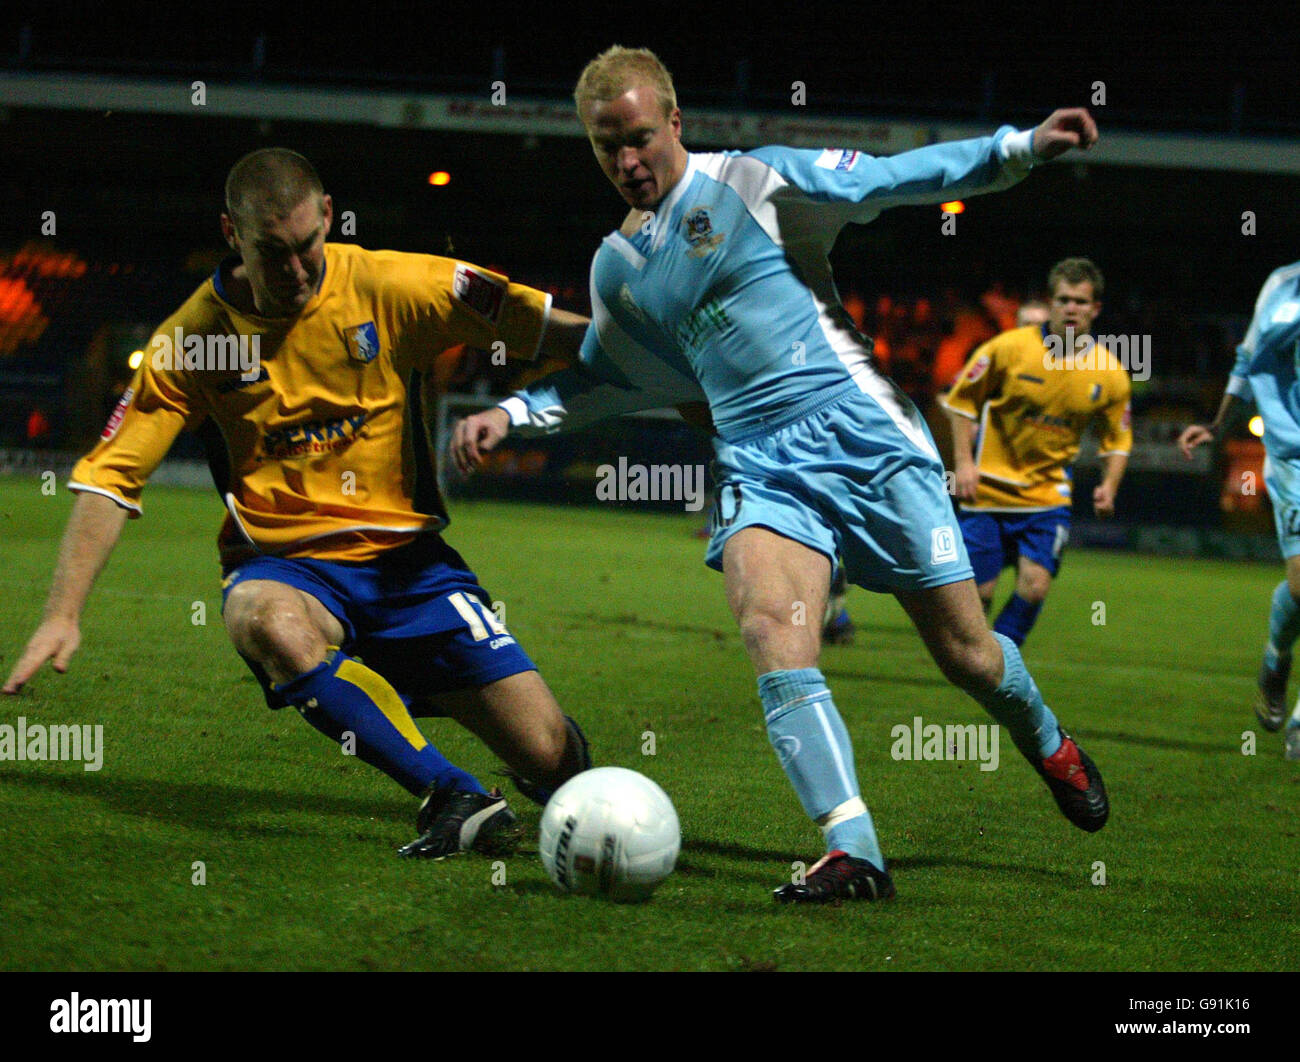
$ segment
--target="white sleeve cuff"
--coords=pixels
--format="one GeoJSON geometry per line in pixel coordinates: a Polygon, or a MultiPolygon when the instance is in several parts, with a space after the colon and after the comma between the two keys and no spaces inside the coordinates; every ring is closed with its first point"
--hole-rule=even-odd
{"type": "Polygon", "coordinates": [[[529,408],[522,398],[512,396],[498,403],[497,407],[505,410],[509,414],[511,427],[520,427],[530,423],[529,408]]]}
{"type": "Polygon", "coordinates": [[[1015,131],[1005,136],[999,144],[999,152],[1004,162],[1018,163],[1026,167],[1030,167],[1041,161],[1033,152],[1033,129],[1015,131]]]}
{"type": "Polygon", "coordinates": [[[1249,397],[1251,393],[1251,389],[1247,378],[1235,375],[1230,375],[1226,388],[1226,393],[1238,397],[1249,397]]]}
{"type": "Polygon", "coordinates": [[[956,408],[949,404],[946,400],[946,396],[941,396],[938,400],[940,405],[946,410],[954,414],[976,422],[980,419],[978,415],[970,413],[964,410],[956,408]]]}
{"type": "Polygon", "coordinates": [[[96,486],[69,480],[66,487],[73,493],[89,493],[104,496],[115,502],[119,507],[125,509],[132,518],[142,516],[142,507],[125,500],[113,492],[96,486]]]}

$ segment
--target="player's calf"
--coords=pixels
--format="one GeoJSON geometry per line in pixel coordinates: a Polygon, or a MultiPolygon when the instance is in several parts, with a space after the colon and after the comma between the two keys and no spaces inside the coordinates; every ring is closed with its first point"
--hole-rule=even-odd
{"type": "Polygon", "coordinates": [[[540,806],[545,806],[559,786],[572,777],[591,768],[593,764],[588,742],[578,723],[569,716],[564,716],[568,738],[562,771],[554,776],[550,784],[535,782],[521,774],[513,771],[506,772],[521,794],[540,806]]]}

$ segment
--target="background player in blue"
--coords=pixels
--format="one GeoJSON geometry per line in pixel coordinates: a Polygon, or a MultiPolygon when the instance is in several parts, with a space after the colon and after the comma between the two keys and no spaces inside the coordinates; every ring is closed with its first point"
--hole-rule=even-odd
{"type": "Polygon", "coordinates": [[[1187,458],[1198,445],[1218,440],[1246,404],[1253,400],[1264,422],[1265,482],[1273,507],[1277,533],[1287,576],[1273,591],[1268,636],[1258,680],[1260,698],[1255,711],[1264,728],[1274,732],[1287,722],[1284,747],[1287,760],[1300,760],[1300,702],[1286,721],[1286,698],[1294,644],[1300,633],[1300,265],[1299,261],[1276,270],[1268,277],[1257,299],[1253,318],[1241,344],[1217,414],[1209,425],[1191,425],[1180,434],[1179,445],[1187,458]]]}
{"type": "Polygon", "coordinates": [[[1087,831],[1102,827],[1109,809],[1098,771],[1058,727],[1011,642],[988,631],[932,439],[915,407],[873,365],[870,340],[858,333],[838,301],[827,257],[840,229],[901,203],[932,203],[1011,186],[1034,162],[1095,141],[1096,127],[1085,110],[1059,110],[1036,129],[929,147],[882,160],[851,150],[821,151],[766,147],[747,153],[687,154],[671,78],[652,52],[613,48],[587,65],[574,96],[600,166],[632,209],[621,228],[605,238],[592,263],[593,316],[578,367],[545,377],[499,406],[460,423],[453,436],[454,460],[467,471],[513,427],[532,431],[572,430],[599,418],[642,408],[707,400],[715,423],[719,492],[706,563],[724,572],[727,596],[756,672],[769,738],[806,812],[822,829],[828,851],[802,881],[775,890],[778,901],[888,898],[895,891],[856,779],[851,743],[819,669],[820,625],[834,558],[839,554],[853,583],[896,595],[946,676],[990,710],[1046,781],[1067,817],[1087,831]],[[801,604],[812,623],[791,622],[801,604]]]}

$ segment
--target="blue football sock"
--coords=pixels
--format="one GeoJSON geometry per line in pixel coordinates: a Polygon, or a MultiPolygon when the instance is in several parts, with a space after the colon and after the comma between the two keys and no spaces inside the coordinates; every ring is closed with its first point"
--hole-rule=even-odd
{"type": "Polygon", "coordinates": [[[1042,607],[1042,603],[1033,604],[1014,592],[1000,611],[993,628],[997,632],[1009,638],[1018,646],[1022,645],[1033,626],[1042,607]]]}
{"type": "Polygon", "coordinates": [[[1002,647],[1004,658],[1004,673],[1001,683],[993,693],[978,699],[1000,725],[1004,726],[1021,752],[1032,761],[1050,757],[1060,746],[1059,725],[1054,715],[1045,704],[1039,690],[1026,669],[1018,648],[1009,637],[995,631],[994,636],[1002,647]]]}
{"type": "Polygon", "coordinates": [[[839,849],[886,869],[871,817],[859,792],[850,740],[819,669],[777,670],[760,676],[758,682],[769,738],[806,813],[821,826],[829,849],[839,849]]]}
{"type": "Polygon", "coordinates": [[[431,786],[480,793],[486,792],[475,778],[451,764],[418,730],[399,694],[381,675],[333,648],[323,663],[275,689],[314,727],[340,743],[349,731],[355,736],[355,751],[359,758],[383,772],[416,796],[431,786]]]}
{"type": "Polygon", "coordinates": [[[1269,625],[1269,642],[1265,649],[1264,660],[1269,669],[1278,670],[1280,663],[1289,660],[1294,643],[1300,635],[1300,605],[1291,594],[1287,581],[1283,580],[1273,591],[1269,625]]]}

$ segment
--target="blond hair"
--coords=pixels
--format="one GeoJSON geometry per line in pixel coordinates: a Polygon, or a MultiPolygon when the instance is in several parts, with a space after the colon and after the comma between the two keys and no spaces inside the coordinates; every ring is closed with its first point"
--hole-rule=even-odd
{"type": "Polygon", "coordinates": [[[630,48],[614,45],[589,62],[582,72],[575,87],[574,97],[580,116],[584,106],[590,103],[614,100],[637,84],[645,84],[653,89],[665,117],[670,117],[678,105],[671,74],[653,52],[645,48],[630,48]]]}

